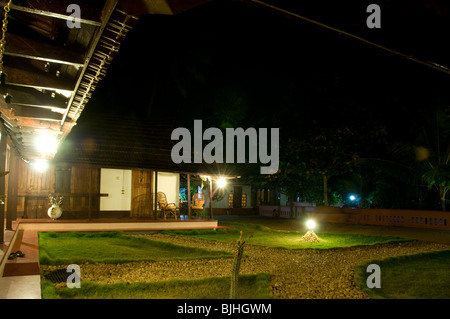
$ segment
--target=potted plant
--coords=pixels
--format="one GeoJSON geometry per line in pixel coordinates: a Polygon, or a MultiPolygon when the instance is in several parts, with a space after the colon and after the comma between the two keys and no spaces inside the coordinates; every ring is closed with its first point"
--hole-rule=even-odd
{"type": "Polygon", "coordinates": [[[63,196],[62,196],[58,194],[55,196],[54,196],[51,194],[48,195],[48,196],[51,206],[48,210],[48,216],[54,220],[55,220],[61,217],[62,213],[62,210],[60,206],[62,204],[63,196]]]}

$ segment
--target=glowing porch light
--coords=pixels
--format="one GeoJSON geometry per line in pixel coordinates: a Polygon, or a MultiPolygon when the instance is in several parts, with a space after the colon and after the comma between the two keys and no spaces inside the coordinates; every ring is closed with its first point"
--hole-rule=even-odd
{"type": "Polygon", "coordinates": [[[46,154],[56,154],[57,145],[57,141],[55,136],[48,134],[44,133],[37,136],[34,141],[36,149],[41,153],[46,154]]]}
{"type": "Polygon", "coordinates": [[[220,188],[222,188],[226,186],[227,182],[224,178],[219,178],[217,181],[217,186],[220,188]]]}
{"type": "Polygon", "coordinates": [[[42,159],[38,159],[33,163],[32,164],[37,171],[41,173],[43,172],[48,168],[48,164],[47,160],[42,159]]]}

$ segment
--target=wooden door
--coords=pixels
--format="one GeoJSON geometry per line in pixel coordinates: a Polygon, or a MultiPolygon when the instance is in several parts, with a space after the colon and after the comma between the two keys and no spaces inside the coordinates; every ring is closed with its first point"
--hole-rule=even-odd
{"type": "Polygon", "coordinates": [[[242,208],[242,187],[240,186],[234,186],[233,189],[233,208],[242,208]]]}
{"type": "Polygon", "coordinates": [[[153,199],[151,195],[152,193],[152,171],[148,170],[133,170],[132,173],[131,210],[130,217],[146,217],[151,218],[153,215],[153,199]]]}

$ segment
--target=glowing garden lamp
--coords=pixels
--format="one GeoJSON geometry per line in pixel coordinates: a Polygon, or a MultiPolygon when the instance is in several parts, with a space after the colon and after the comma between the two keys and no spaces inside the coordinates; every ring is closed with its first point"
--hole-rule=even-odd
{"type": "Polygon", "coordinates": [[[311,219],[310,219],[306,221],[306,224],[305,224],[308,229],[307,233],[300,239],[301,242],[316,243],[323,241],[317,236],[313,230],[317,225],[315,221],[311,219]]]}
{"type": "Polygon", "coordinates": [[[349,198],[351,201],[355,201],[356,200],[356,196],[352,195],[350,195],[349,198]]]}
{"type": "Polygon", "coordinates": [[[306,226],[308,229],[309,230],[313,230],[316,226],[316,222],[314,220],[310,219],[306,221],[306,226]]]}

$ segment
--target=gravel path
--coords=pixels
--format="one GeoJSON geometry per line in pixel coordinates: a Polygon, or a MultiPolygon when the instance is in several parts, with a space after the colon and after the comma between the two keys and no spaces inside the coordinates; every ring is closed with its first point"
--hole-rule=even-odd
{"type": "MultiPolygon", "coordinates": [[[[271,284],[272,294],[277,298],[283,299],[298,298],[339,298],[364,299],[370,297],[354,285],[353,279],[355,266],[367,260],[446,249],[450,249],[450,245],[419,241],[385,244],[334,249],[316,250],[309,249],[293,250],[246,245],[244,252],[247,256],[242,261],[240,274],[245,274],[265,272],[271,274],[271,284]]],[[[158,281],[172,279],[193,279],[214,276],[230,276],[232,258],[219,258],[214,259],[155,262],[135,262],[117,265],[97,264],[81,264],[82,279],[108,283],[120,281],[158,281]]],[[[233,245],[231,244],[184,237],[158,234],[139,236],[148,236],[153,240],[165,241],[185,246],[217,250],[233,251],[233,245]]],[[[61,267],[44,266],[40,266],[44,270],[51,270],[61,267]]]]}

